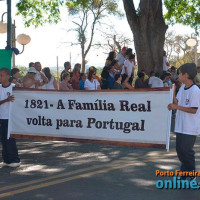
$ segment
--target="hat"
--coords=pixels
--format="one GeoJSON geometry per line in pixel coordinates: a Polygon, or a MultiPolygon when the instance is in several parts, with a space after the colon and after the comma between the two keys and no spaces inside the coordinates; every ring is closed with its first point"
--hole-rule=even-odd
{"type": "Polygon", "coordinates": [[[122,50],[122,51],[126,51],[127,47],[123,47],[122,50]]]}
{"type": "Polygon", "coordinates": [[[91,66],[90,68],[89,66],[89,71],[95,71],[97,69],[93,66],[91,66]]]}
{"type": "Polygon", "coordinates": [[[28,73],[37,73],[36,69],[34,67],[30,67],[28,71],[28,73]]]}

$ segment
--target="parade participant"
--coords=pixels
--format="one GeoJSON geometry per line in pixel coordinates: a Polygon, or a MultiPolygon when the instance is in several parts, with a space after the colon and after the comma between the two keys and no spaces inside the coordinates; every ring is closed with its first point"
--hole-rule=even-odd
{"type": "Polygon", "coordinates": [[[90,71],[89,72],[88,77],[85,82],[85,87],[84,85],[85,89],[86,90],[101,90],[100,83],[95,79],[96,73],[96,71],[92,70],[90,71]]]}
{"type": "Polygon", "coordinates": [[[14,101],[14,97],[12,94],[12,90],[15,85],[9,82],[10,72],[7,68],[3,68],[1,69],[0,70],[0,83],[1,81],[0,88],[0,135],[2,146],[2,153],[3,161],[0,165],[2,167],[6,166],[11,167],[16,167],[20,166],[20,159],[18,154],[18,150],[16,144],[16,142],[14,138],[7,139],[8,129],[8,123],[9,115],[10,103],[14,101]]]}
{"type": "Polygon", "coordinates": [[[47,78],[48,78],[48,83],[44,86],[46,86],[46,89],[53,90],[58,90],[58,87],[55,77],[52,75],[49,67],[47,67],[42,70],[47,78]]]}
{"type": "MultiPolygon", "coordinates": [[[[174,95],[173,104],[169,104],[168,107],[169,110],[177,110],[176,115],[175,125],[176,139],[176,149],[178,157],[181,163],[181,167],[180,170],[189,172],[195,170],[195,153],[193,149],[196,140],[196,136],[200,134],[200,119],[199,115],[200,103],[199,98],[200,100],[200,91],[198,87],[194,84],[193,80],[197,73],[196,65],[193,63],[186,63],[180,67],[179,79],[183,84],[179,90],[177,96],[174,95]]],[[[192,180],[196,177],[181,177],[184,179],[186,178],[192,180]]]]}

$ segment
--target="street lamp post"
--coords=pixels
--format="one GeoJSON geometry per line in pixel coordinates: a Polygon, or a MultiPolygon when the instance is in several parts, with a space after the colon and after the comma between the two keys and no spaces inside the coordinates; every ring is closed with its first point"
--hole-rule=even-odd
{"type": "Polygon", "coordinates": [[[198,42],[197,38],[193,32],[191,35],[191,38],[186,41],[186,44],[190,47],[194,47],[195,61],[196,67],[198,64],[198,54],[196,53],[200,53],[200,46],[198,46],[198,42]]]}
{"type": "MultiPolygon", "coordinates": [[[[31,39],[30,36],[29,36],[25,34],[21,34],[17,36],[17,40],[15,34],[15,27],[16,29],[15,22],[12,26],[11,8],[11,0],[7,0],[7,12],[3,13],[2,16],[0,24],[0,33],[6,33],[7,31],[7,45],[5,49],[12,50],[13,50],[14,54],[13,55],[13,67],[15,67],[15,54],[17,55],[23,53],[24,51],[24,46],[29,43],[31,39]],[[20,52],[16,47],[16,40],[19,44],[23,45],[23,50],[20,52]],[[3,17],[6,13],[7,15],[7,24],[3,22],[3,17]]],[[[2,0],[0,0],[0,1],[4,1],[2,0]]]]}

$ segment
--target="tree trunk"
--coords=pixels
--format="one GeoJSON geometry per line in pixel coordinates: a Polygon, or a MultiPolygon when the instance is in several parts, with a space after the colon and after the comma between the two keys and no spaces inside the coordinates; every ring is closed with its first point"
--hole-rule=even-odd
{"type": "Polygon", "coordinates": [[[136,51],[139,70],[143,69],[149,74],[151,70],[162,73],[163,69],[163,51],[165,38],[165,34],[168,27],[165,23],[163,17],[162,4],[162,0],[140,0],[140,4],[139,6],[140,10],[136,13],[134,5],[133,0],[123,0],[125,10],[128,22],[133,33],[134,38],[134,42],[136,51]]]}

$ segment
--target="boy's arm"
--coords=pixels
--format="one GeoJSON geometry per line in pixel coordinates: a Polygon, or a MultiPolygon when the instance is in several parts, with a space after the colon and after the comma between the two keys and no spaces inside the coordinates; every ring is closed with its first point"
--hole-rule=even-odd
{"type": "Polygon", "coordinates": [[[11,102],[15,101],[14,100],[14,96],[12,95],[13,96],[9,96],[7,99],[0,101],[0,105],[4,104],[4,103],[12,101],[11,102]]]}
{"type": "Polygon", "coordinates": [[[197,114],[196,113],[198,109],[199,108],[191,108],[179,106],[175,104],[169,104],[168,109],[171,110],[181,110],[181,111],[193,114],[197,114]]]}

